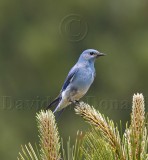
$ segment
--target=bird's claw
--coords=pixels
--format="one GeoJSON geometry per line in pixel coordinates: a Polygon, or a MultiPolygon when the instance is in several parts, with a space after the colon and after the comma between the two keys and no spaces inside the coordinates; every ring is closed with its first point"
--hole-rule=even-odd
{"type": "Polygon", "coordinates": [[[70,102],[73,103],[75,105],[79,105],[81,103],[77,100],[73,101],[70,102]]]}

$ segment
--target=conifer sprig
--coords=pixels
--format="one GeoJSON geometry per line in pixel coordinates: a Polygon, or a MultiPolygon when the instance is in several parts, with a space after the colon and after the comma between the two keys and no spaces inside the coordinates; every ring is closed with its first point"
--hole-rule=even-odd
{"type": "Polygon", "coordinates": [[[59,149],[60,151],[59,135],[55,121],[55,119],[53,113],[49,110],[47,111],[41,111],[38,115],[37,113],[37,118],[39,134],[41,152],[41,156],[42,160],[59,160],[60,158],[60,154],[59,149]]]}
{"type": "Polygon", "coordinates": [[[77,115],[78,114],[82,117],[89,123],[92,125],[94,125],[100,132],[103,138],[111,145],[113,149],[116,154],[116,157],[122,159],[120,160],[124,160],[125,159],[123,151],[121,145],[121,140],[118,129],[114,124],[115,123],[111,120],[108,119],[110,118],[105,119],[104,115],[103,115],[98,111],[92,107],[87,104],[83,102],[80,102],[78,106],[76,106],[75,110],[77,115]]]}
{"type": "Polygon", "coordinates": [[[18,160],[60,160],[61,156],[60,155],[60,151],[59,135],[55,121],[55,118],[52,112],[53,111],[47,110],[49,111],[41,111],[36,115],[37,120],[39,135],[39,147],[36,147],[36,149],[33,149],[32,145],[30,143],[24,147],[22,147],[22,152],[20,153],[19,154],[18,160]],[[39,148],[41,149],[38,149],[39,148]]]}
{"type": "Polygon", "coordinates": [[[124,136],[125,140],[125,144],[128,144],[124,146],[126,153],[128,153],[130,159],[137,160],[145,160],[147,155],[146,156],[147,152],[148,139],[146,123],[145,112],[144,102],[144,98],[142,94],[136,93],[138,94],[134,94],[133,99],[132,111],[131,116],[131,123],[129,127],[129,128],[126,129],[124,136]]]}
{"type": "Polygon", "coordinates": [[[39,135],[39,145],[34,149],[30,143],[28,145],[22,146],[22,151],[19,153],[18,160],[79,160],[148,160],[148,123],[147,119],[145,115],[145,111],[144,98],[142,94],[134,94],[133,99],[132,111],[131,116],[131,122],[129,126],[127,124],[124,134],[120,136],[118,127],[114,123],[114,122],[107,117],[107,118],[98,111],[86,103],[82,102],[75,107],[76,114],[78,114],[85,119],[85,121],[91,124],[91,130],[85,133],[85,136],[82,132],[78,132],[76,140],[74,145],[71,145],[70,137],[67,143],[67,149],[64,149],[63,141],[60,142],[57,127],[53,113],[50,110],[46,111],[41,111],[36,115],[37,120],[39,135]],[[61,152],[59,151],[61,146],[61,152]]]}

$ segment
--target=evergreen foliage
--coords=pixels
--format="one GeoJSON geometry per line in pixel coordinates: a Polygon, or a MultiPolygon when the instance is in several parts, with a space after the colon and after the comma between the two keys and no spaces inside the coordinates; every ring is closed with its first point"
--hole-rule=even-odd
{"type": "Polygon", "coordinates": [[[34,150],[31,144],[25,145],[22,149],[21,153],[19,153],[18,160],[79,160],[148,160],[148,148],[147,119],[145,115],[144,98],[142,94],[134,94],[133,99],[133,103],[131,117],[131,122],[128,128],[128,124],[123,135],[119,134],[119,129],[115,123],[107,117],[107,118],[98,111],[89,105],[81,101],[75,108],[76,114],[80,115],[83,119],[91,125],[91,129],[85,135],[81,132],[77,131],[77,137],[74,145],[71,145],[70,138],[67,143],[67,147],[66,150],[63,146],[63,140],[59,141],[59,135],[54,115],[50,110],[46,111],[41,111],[37,114],[37,118],[39,134],[39,147],[36,146],[34,150]]]}

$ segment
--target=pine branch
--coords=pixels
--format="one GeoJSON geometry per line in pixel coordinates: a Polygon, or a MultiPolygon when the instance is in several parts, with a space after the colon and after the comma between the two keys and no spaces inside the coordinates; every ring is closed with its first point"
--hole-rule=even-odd
{"type": "Polygon", "coordinates": [[[142,94],[138,94],[133,96],[133,103],[131,117],[131,123],[129,127],[127,125],[123,137],[120,136],[119,131],[117,127],[111,119],[107,118],[95,109],[82,101],[75,109],[76,113],[83,117],[87,122],[91,124],[92,130],[88,132],[83,136],[82,132],[78,132],[75,144],[71,146],[70,137],[67,143],[67,147],[66,152],[63,146],[63,141],[62,144],[62,155],[60,152],[59,134],[57,128],[54,115],[50,110],[46,111],[41,111],[36,115],[37,120],[39,135],[39,146],[34,149],[31,144],[25,145],[22,149],[21,153],[19,153],[18,160],[61,160],[61,156],[63,160],[84,160],[82,159],[89,160],[148,160],[148,116],[146,119],[145,117],[144,98],[142,94]]]}
{"type": "Polygon", "coordinates": [[[56,122],[55,124],[55,119],[53,113],[49,110],[47,111],[41,111],[38,115],[37,113],[37,118],[39,134],[40,142],[41,152],[41,156],[42,160],[58,160],[60,159],[60,155],[59,150],[60,150],[59,135],[57,129],[56,122]]]}
{"type": "Polygon", "coordinates": [[[37,117],[38,129],[39,133],[40,151],[37,146],[35,151],[30,143],[24,147],[22,145],[22,153],[19,153],[19,155],[18,160],[60,160],[60,154],[59,149],[60,151],[59,135],[57,129],[56,122],[55,124],[55,119],[53,113],[50,110],[46,111],[41,111],[41,112],[37,114],[36,119],[37,117]]]}
{"type": "Polygon", "coordinates": [[[126,151],[129,155],[129,159],[134,160],[145,160],[147,152],[147,146],[148,142],[147,129],[145,123],[145,111],[144,102],[144,98],[142,94],[137,93],[136,96],[134,93],[133,99],[133,103],[131,117],[131,123],[129,128],[127,128],[124,135],[126,143],[126,147],[125,145],[124,147],[126,151]]]}
{"type": "Polygon", "coordinates": [[[87,104],[83,102],[79,102],[81,103],[75,108],[76,114],[78,114],[82,117],[89,123],[92,125],[94,125],[99,130],[100,130],[102,135],[107,142],[111,145],[113,149],[116,154],[116,158],[120,158],[120,160],[125,160],[125,158],[121,145],[121,140],[118,129],[114,124],[112,120],[106,119],[105,118],[99,111],[97,111],[92,107],[91,107],[87,104]]]}

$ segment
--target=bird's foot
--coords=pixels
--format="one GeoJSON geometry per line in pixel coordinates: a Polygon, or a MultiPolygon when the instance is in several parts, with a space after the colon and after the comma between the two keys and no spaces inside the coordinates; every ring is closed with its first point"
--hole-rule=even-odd
{"type": "Polygon", "coordinates": [[[77,100],[74,101],[71,101],[73,104],[78,105],[81,103],[77,100]]]}

